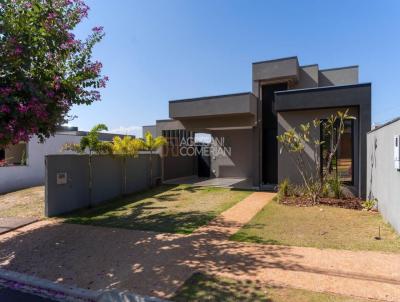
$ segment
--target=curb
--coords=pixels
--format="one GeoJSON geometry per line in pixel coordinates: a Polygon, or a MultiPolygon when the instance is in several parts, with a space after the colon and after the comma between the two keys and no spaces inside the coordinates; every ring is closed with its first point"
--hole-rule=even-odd
{"type": "Polygon", "coordinates": [[[0,286],[35,295],[61,302],[169,302],[154,297],[142,296],[125,291],[120,292],[116,290],[111,290],[97,291],[79,288],[78,287],[59,284],[48,280],[37,277],[0,268],[0,286]]]}

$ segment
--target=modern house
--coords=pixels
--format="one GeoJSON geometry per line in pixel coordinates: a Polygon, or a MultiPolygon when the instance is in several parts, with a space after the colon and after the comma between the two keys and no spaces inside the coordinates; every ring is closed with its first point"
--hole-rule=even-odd
{"type": "MultiPolygon", "coordinates": [[[[288,154],[280,154],[276,136],[293,127],[317,119],[323,120],[333,113],[349,109],[349,113],[357,118],[353,121],[349,121],[346,125],[340,148],[337,153],[334,169],[343,182],[358,196],[366,196],[366,135],[371,125],[371,83],[358,83],[358,66],[351,66],[320,70],[318,65],[300,66],[297,56],[279,59],[252,63],[252,92],[240,93],[169,101],[169,120],[157,120],[155,126],[145,126],[143,130],[148,130],[168,138],[170,143],[164,151],[162,159],[163,181],[194,175],[201,177],[242,179],[251,184],[253,188],[264,189],[272,189],[283,179],[288,178],[295,183],[300,181],[300,177],[288,154]],[[208,133],[213,139],[208,143],[202,143],[197,149],[203,149],[210,145],[229,152],[189,152],[183,145],[199,133],[208,133]]],[[[312,136],[318,140],[324,131],[313,131],[312,136]]],[[[306,149],[311,164],[313,159],[307,147],[306,149]]]]}
{"type": "MultiPolygon", "coordinates": [[[[88,133],[85,131],[79,131],[77,127],[60,127],[54,136],[47,139],[44,143],[40,143],[37,137],[32,137],[28,143],[22,142],[18,144],[10,146],[4,149],[0,149],[0,193],[5,193],[11,191],[44,184],[45,176],[45,156],[49,154],[72,153],[67,151],[61,152],[63,144],[68,143],[79,143],[80,139],[88,133]]],[[[111,141],[115,134],[105,133],[100,133],[100,139],[104,141],[111,141]]]]}

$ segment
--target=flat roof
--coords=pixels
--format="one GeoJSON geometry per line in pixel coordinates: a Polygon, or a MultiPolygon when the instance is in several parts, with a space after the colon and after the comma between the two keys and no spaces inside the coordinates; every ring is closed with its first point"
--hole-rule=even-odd
{"type": "Polygon", "coordinates": [[[292,56],[288,57],[274,59],[266,60],[254,62],[251,64],[258,64],[270,62],[274,62],[288,60],[294,59],[298,60],[298,57],[296,56],[292,56]]]}
{"type": "Polygon", "coordinates": [[[201,97],[185,99],[172,100],[168,101],[171,103],[188,102],[202,100],[211,99],[215,99],[219,98],[236,96],[247,95],[252,95],[252,92],[244,92],[240,93],[237,93],[220,95],[210,96],[201,97]]]}
{"type": "Polygon", "coordinates": [[[276,91],[275,94],[292,94],[297,93],[310,92],[322,90],[333,90],[349,88],[356,87],[371,86],[371,83],[360,83],[358,84],[354,84],[330,86],[316,87],[309,88],[295,89],[286,90],[280,91],[276,91]]]}

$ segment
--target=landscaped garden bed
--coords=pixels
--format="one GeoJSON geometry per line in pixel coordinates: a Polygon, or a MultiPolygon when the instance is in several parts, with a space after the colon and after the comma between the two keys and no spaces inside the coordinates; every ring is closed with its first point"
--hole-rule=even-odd
{"type": "Polygon", "coordinates": [[[368,300],[325,293],[321,293],[298,289],[268,286],[254,281],[240,281],[206,275],[201,273],[197,273],[188,279],[172,299],[172,301],[181,302],[194,302],[217,301],[232,302],[236,301],[247,302],[285,302],[289,301],[296,302],[366,302],[368,301],[373,302],[377,300],[368,300]]]}
{"type": "Polygon", "coordinates": [[[354,210],[322,205],[303,207],[291,206],[279,203],[275,200],[266,205],[253,219],[238,232],[231,237],[232,240],[270,244],[300,246],[322,248],[346,249],[351,250],[369,250],[391,252],[400,252],[400,238],[389,225],[385,223],[378,212],[354,210]]]}
{"type": "Polygon", "coordinates": [[[146,230],[161,232],[180,233],[187,234],[192,232],[199,227],[206,224],[221,213],[246,197],[252,192],[246,191],[231,190],[226,188],[208,187],[198,187],[187,185],[181,185],[177,186],[169,185],[162,185],[146,191],[114,200],[102,205],[89,209],[85,209],[72,214],[65,217],[65,222],[100,226],[125,228],[129,229],[146,230]]]}
{"type": "MultiPolygon", "coordinates": [[[[359,198],[337,198],[323,197],[318,199],[318,204],[321,205],[332,206],[342,208],[358,210],[363,210],[363,201],[359,198]]],[[[297,196],[280,197],[279,203],[292,206],[307,207],[315,205],[310,198],[297,196]]]]}

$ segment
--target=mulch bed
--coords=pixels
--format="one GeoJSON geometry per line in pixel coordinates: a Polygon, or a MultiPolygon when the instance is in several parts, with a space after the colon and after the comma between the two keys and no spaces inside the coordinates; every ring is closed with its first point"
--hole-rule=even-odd
{"type": "MultiPolygon", "coordinates": [[[[323,205],[343,208],[350,209],[359,210],[363,210],[362,204],[362,200],[358,198],[345,198],[341,199],[329,198],[320,198],[317,205],[323,205]]],[[[315,206],[309,198],[305,197],[284,197],[278,201],[279,203],[292,206],[307,207],[311,206],[315,206]]]]}

